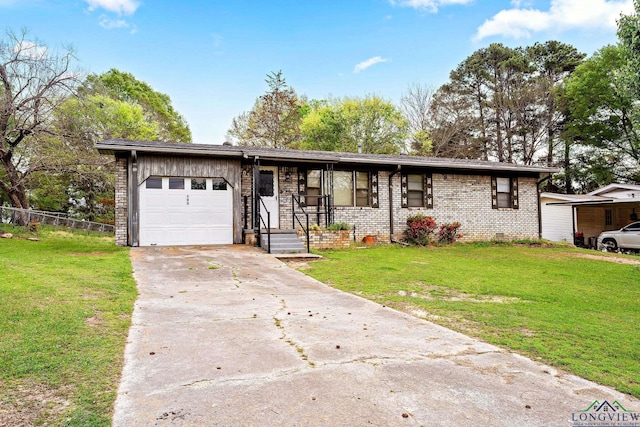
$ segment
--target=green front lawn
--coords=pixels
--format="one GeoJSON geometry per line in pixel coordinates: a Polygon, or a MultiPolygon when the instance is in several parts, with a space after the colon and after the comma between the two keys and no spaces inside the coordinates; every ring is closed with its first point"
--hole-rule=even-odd
{"type": "Polygon", "coordinates": [[[0,419],[10,425],[62,425],[109,426],[123,359],[124,346],[136,295],[136,290],[127,249],[115,247],[113,238],[95,237],[58,232],[41,232],[37,242],[18,239],[0,239],[0,419]]]}
{"type": "Polygon", "coordinates": [[[602,253],[563,247],[535,247],[487,244],[462,244],[433,248],[380,246],[364,249],[323,252],[324,260],[312,263],[305,273],[337,288],[413,314],[450,328],[522,354],[640,398],[640,264],[619,264],[599,259],[581,258],[587,256],[606,257],[602,253]]]}

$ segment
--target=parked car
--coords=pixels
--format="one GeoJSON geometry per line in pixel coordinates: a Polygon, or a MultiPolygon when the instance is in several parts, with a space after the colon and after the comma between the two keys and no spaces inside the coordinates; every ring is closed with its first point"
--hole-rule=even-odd
{"type": "Polygon", "coordinates": [[[627,249],[640,250],[640,222],[634,222],[627,225],[619,230],[602,232],[598,237],[597,247],[604,250],[613,251],[620,249],[627,249]]]}

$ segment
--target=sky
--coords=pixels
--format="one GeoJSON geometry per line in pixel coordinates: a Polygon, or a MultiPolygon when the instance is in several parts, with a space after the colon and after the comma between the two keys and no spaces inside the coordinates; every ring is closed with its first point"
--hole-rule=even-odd
{"type": "Polygon", "coordinates": [[[252,108],[256,98],[267,91],[265,80],[269,73],[281,70],[287,82],[298,94],[313,99],[377,95],[397,104],[410,85],[416,83],[436,88],[448,81],[449,73],[473,52],[495,42],[514,47],[555,40],[570,44],[589,56],[604,45],[616,43],[616,21],[622,13],[633,13],[632,0],[181,0],[0,0],[0,38],[5,39],[6,31],[28,30],[27,39],[57,50],[72,45],[77,57],[77,68],[84,73],[103,73],[112,68],[131,73],[157,90],[170,96],[175,109],[184,116],[191,129],[194,143],[222,144],[234,117],[252,108]]]}

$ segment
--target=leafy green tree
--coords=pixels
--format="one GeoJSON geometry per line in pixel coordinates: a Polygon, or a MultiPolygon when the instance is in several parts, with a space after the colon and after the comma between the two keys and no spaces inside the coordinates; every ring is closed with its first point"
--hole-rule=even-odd
{"type": "MultiPolygon", "coordinates": [[[[126,110],[132,111],[131,106],[137,105],[138,110],[142,112],[143,121],[153,128],[153,132],[149,137],[163,141],[172,142],[184,142],[188,143],[192,141],[191,132],[185,120],[173,107],[169,96],[156,91],[145,82],[138,80],[130,73],[123,72],[116,69],[112,69],[100,75],[92,74],[88,75],[78,91],[80,97],[89,104],[88,108],[94,108],[91,103],[99,105],[107,100],[120,102],[120,108],[113,111],[119,114],[119,118],[124,119],[124,123],[118,123],[118,127],[132,119],[137,120],[137,117],[133,118],[126,117],[126,110]]],[[[109,109],[115,109],[113,102],[103,108],[104,114],[109,109]]]]}
{"type": "Polygon", "coordinates": [[[560,104],[559,92],[567,78],[585,57],[573,47],[556,41],[551,41],[527,47],[510,48],[497,43],[476,51],[451,72],[449,82],[437,90],[433,97],[430,110],[430,131],[434,155],[495,160],[512,163],[531,164],[543,163],[550,166],[559,164],[558,158],[565,152],[557,150],[566,117],[564,107],[560,104]]]}
{"type": "Polygon", "coordinates": [[[62,138],[72,149],[58,151],[59,156],[74,157],[77,167],[70,173],[61,172],[59,179],[68,182],[65,192],[68,202],[65,210],[79,218],[109,222],[113,220],[114,212],[114,176],[113,161],[111,157],[99,155],[94,147],[95,143],[105,139],[116,138],[143,140],[158,140],[172,142],[191,142],[191,135],[189,129],[181,115],[174,110],[169,96],[155,91],[146,83],[138,80],[131,74],[112,69],[106,73],[99,75],[92,74],[87,77],[77,91],[77,96],[70,96],[55,112],[55,123],[62,138]]]}
{"type": "Polygon", "coordinates": [[[300,138],[299,128],[301,120],[301,108],[302,102],[298,97],[294,89],[287,84],[282,71],[269,73],[265,81],[270,89],[256,100],[252,110],[244,113],[233,119],[228,135],[240,145],[249,146],[259,146],[275,148],[291,148],[300,138]]]}
{"type": "Polygon", "coordinates": [[[586,55],[577,51],[576,47],[556,41],[549,41],[545,43],[537,43],[525,49],[536,73],[534,83],[540,88],[540,92],[546,95],[540,104],[544,107],[543,120],[547,143],[547,166],[553,166],[555,161],[555,147],[564,124],[564,116],[561,106],[557,105],[560,101],[557,92],[559,87],[583,61],[586,55]]]}
{"type": "MultiPolygon", "coordinates": [[[[459,105],[465,105],[468,109],[466,116],[471,117],[474,125],[466,132],[433,132],[438,135],[465,136],[465,140],[434,141],[434,145],[451,147],[457,144],[464,145],[472,142],[478,146],[464,152],[481,152],[481,159],[495,159],[499,161],[512,161],[514,156],[511,148],[507,98],[510,80],[514,79],[515,65],[522,54],[520,50],[511,49],[501,44],[495,43],[475,52],[462,62],[450,75],[450,82],[441,89],[449,92],[444,96],[439,96],[440,108],[445,100],[449,100],[459,105]]],[[[435,122],[434,127],[438,127],[441,123],[435,122]]],[[[467,120],[464,125],[472,122],[467,120]]]]}
{"type": "Polygon", "coordinates": [[[407,136],[408,126],[407,120],[399,109],[392,103],[374,95],[370,95],[363,98],[344,98],[312,103],[309,112],[304,116],[300,127],[303,137],[300,148],[330,151],[356,152],[360,149],[364,153],[397,154],[405,150],[405,141],[407,136]]]}
{"type": "Polygon", "coordinates": [[[626,64],[618,75],[620,90],[630,91],[629,95],[636,99],[640,99],[640,75],[637,70],[640,70],[640,0],[633,0],[634,10],[635,13],[628,15],[622,15],[618,22],[618,30],[617,34],[624,53],[627,60],[626,64]]]}
{"type": "Polygon", "coordinates": [[[575,179],[581,182],[583,190],[607,184],[613,181],[628,182],[640,182],[640,147],[639,122],[635,119],[637,99],[616,76],[628,66],[624,47],[617,45],[603,47],[577,68],[567,83],[565,94],[570,117],[567,126],[565,137],[575,144],[576,158],[579,162],[574,163],[575,179]]]}

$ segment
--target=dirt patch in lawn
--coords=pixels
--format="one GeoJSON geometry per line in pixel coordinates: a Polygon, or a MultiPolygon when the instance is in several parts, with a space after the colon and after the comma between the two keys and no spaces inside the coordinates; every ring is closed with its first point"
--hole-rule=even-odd
{"type": "Polygon", "coordinates": [[[580,253],[578,254],[573,254],[575,257],[589,259],[605,261],[614,263],[623,264],[636,265],[640,265],[640,260],[637,260],[626,258],[611,256],[598,255],[584,254],[580,253]]]}
{"type": "Polygon", "coordinates": [[[284,260],[284,259],[280,261],[282,261],[290,267],[297,270],[306,270],[310,268],[310,266],[308,261],[293,260],[284,260]]]}
{"type": "Polygon", "coordinates": [[[426,320],[471,336],[481,336],[483,330],[482,325],[474,321],[462,318],[463,317],[446,317],[431,313],[411,304],[395,303],[391,306],[398,310],[419,318],[426,320]]]}
{"type": "MultiPolygon", "coordinates": [[[[0,396],[0,427],[21,427],[32,426],[40,423],[42,419],[56,419],[57,416],[68,410],[70,403],[69,401],[60,396],[59,390],[52,389],[44,385],[31,383],[27,385],[19,385],[9,391],[10,395],[0,396]]],[[[1,389],[8,389],[4,385],[0,385],[1,389]]]]}
{"type": "Polygon", "coordinates": [[[416,292],[400,290],[396,293],[401,296],[405,296],[427,300],[433,300],[453,302],[495,303],[502,304],[513,303],[523,301],[518,298],[495,295],[474,295],[439,286],[431,285],[431,286],[422,286],[422,292],[416,292]]]}

